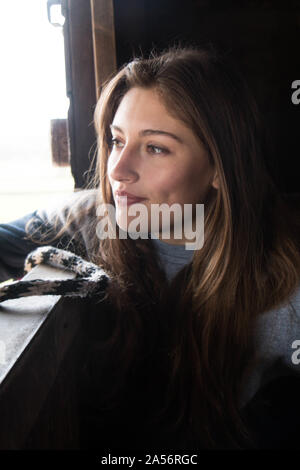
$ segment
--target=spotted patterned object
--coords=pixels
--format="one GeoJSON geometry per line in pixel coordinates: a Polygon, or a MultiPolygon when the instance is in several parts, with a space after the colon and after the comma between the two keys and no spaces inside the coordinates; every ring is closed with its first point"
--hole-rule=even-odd
{"type": "Polygon", "coordinates": [[[108,276],[104,270],[92,263],[86,261],[80,257],[68,251],[49,246],[44,246],[36,249],[27,256],[24,267],[25,272],[29,272],[34,267],[39,264],[46,264],[58,268],[71,271],[75,273],[76,277],[72,279],[58,280],[48,280],[44,279],[24,280],[15,281],[0,287],[0,302],[10,299],[28,296],[41,295],[55,295],[87,297],[94,295],[104,294],[109,280],[108,276]]]}

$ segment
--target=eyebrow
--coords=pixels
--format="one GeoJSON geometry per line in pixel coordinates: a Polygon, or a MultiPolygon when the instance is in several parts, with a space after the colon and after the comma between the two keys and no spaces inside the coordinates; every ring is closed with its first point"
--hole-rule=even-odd
{"type": "MultiPolygon", "coordinates": [[[[146,129],[139,132],[140,137],[141,136],[156,135],[163,135],[168,136],[172,138],[180,143],[183,143],[182,139],[180,138],[176,135],[170,132],[165,131],[156,129],[146,129]]],[[[118,131],[122,133],[124,133],[122,129],[121,128],[117,126],[112,124],[111,126],[110,124],[110,128],[118,131]]]]}

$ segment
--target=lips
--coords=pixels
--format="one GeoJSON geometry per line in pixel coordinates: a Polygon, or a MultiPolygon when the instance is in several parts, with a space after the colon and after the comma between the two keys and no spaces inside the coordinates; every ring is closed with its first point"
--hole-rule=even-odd
{"type": "Polygon", "coordinates": [[[115,197],[118,203],[124,204],[127,202],[127,206],[128,205],[140,202],[146,199],[147,198],[140,197],[124,191],[116,191],[115,193],[115,197]],[[127,201],[126,200],[127,197],[127,201]]]}

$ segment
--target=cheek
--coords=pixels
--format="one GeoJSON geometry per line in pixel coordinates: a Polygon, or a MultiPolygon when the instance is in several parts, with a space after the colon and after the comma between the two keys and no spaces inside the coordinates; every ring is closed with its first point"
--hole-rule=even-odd
{"type": "Polygon", "coordinates": [[[200,165],[191,165],[178,167],[168,174],[156,181],[155,184],[159,186],[161,197],[172,202],[194,202],[200,200],[205,196],[210,180],[212,170],[209,165],[204,162],[200,165]]]}
{"type": "Polygon", "coordinates": [[[210,183],[213,173],[213,168],[209,162],[207,157],[203,157],[197,164],[191,165],[187,170],[185,179],[186,183],[186,187],[189,192],[195,194],[202,195],[206,192],[207,188],[210,183]]]}
{"type": "Polygon", "coordinates": [[[157,199],[166,200],[174,193],[178,191],[178,189],[183,183],[184,179],[177,168],[172,170],[168,169],[164,171],[162,169],[158,175],[157,171],[150,179],[149,184],[149,190],[154,197],[155,195],[157,199]]]}
{"type": "Polygon", "coordinates": [[[161,176],[158,180],[156,179],[157,183],[160,183],[161,187],[165,187],[167,191],[172,191],[170,192],[178,191],[181,189],[188,189],[192,183],[199,180],[199,169],[194,168],[189,166],[180,166],[178,165],[170,171],[166,172],[166,174],[161,176]]]}

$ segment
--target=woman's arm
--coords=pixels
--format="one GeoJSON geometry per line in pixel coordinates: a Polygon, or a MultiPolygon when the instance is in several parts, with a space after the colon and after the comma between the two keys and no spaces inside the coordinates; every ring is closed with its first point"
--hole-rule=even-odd
{"type": "Polygon", "coordinates": [[[17,278],[23,276],[23,271],[24,261],[28,253],[29,253],[40,244],[25,239],[26,234],[25,229],[26,223],[33,217],[36,219],[37,223],[43,224],[43,220],[37,215],[37,211],[34,211],[17,220],[8,223],[0,224],[0,282],[4,281],[10,278],[17,278]]]}
{"type": "Polygon", "coordinates": [[[40,245],[39,240],[40,236],[49,231],[51,238],[49,243],[44,240],[44,244],[74,252],[75,254],[83,255],[82,250],[89,252],[89,233],[91,229],[91,216],[89,215],[89,208],[94,207],[97,190],[83,190],[72,193],[68,198],[62,200],[60,204],[56,204],[43,209],[39,209],[20,218],[10,223],[0,224],[0,282],[4,281],[10,278],[20,278],[24,273],[24,262],[27,255],[40,245]],[[29,240],[25,230],[25,226],[30,219],[34,219],[33,229],[36,242],[29,240]],[[72,226],[68,226],[68,213],[71,208],[74,216],[74,222],[72,226]],[[63,235],[55,238],[56,235],[62,227],[67,227],[63,235]],[[87,213],[85,219],[78,216],[87,213]]]}

